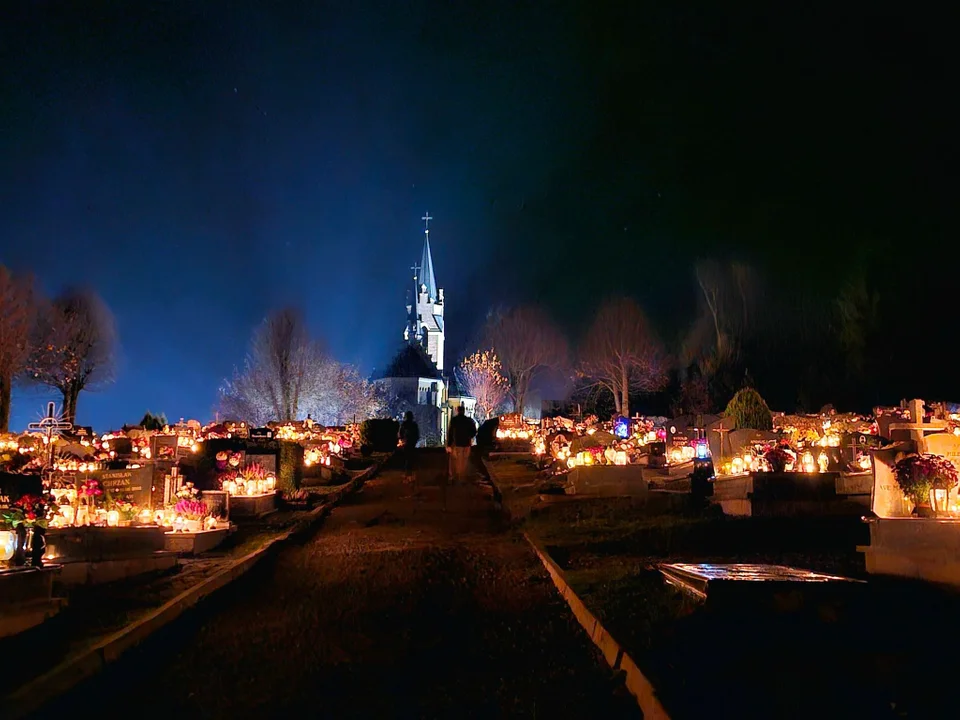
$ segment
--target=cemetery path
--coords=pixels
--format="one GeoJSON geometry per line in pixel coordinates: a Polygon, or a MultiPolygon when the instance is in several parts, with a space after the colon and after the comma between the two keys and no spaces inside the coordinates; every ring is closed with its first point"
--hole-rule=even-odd
{"type": "Polygon", "coordinates": [[[95,701],[100,716],[199,717],[455,717],[640,717],[634,701],[616,683],[523,539],[503,525],[486,489],[473,483],[449,488],[447,511],[442,509],[439,479],[447,461],[445,453],[424,451],[422,461],[423,500],[414,501],[398,470],[388,469],[333,511],[322,529],[302,546],[291,546],[212,600],[211,606],[185,618],[50,711],[51,715],[95,701]]]}

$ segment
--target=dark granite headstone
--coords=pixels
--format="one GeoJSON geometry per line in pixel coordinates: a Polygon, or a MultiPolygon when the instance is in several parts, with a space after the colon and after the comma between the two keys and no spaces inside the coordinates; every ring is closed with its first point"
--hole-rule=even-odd
{"type": "Polygon", "coordinates": [[[25,495],[42,495],[42,482],[39,475],[32,475],[12,473],[0,473],[0,508],[7,508],[25,495]]]}
{"type": "Polygon", "coordinates": [[[105,470],[90,474],[98,479],[105,493],[109,494],[114,499],[123,499],[142,507],[151,507],[153,468],[149,466],[142,466],[137,468],[130,468],[119,470],[105,470]]]}

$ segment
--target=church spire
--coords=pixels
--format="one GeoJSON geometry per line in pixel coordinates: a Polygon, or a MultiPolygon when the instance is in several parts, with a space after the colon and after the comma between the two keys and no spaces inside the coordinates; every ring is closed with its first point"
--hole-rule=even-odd
{"type": "Polygon", "coordinates": [[[429,221],[433,219],[428,212],[421,219],[425,221],[425,238],[421,261],[419,267],[419,289],[426,285],[427,296],[436,302],[438,295],[438,291],[433,266],[432,258],[429,241],[429,221]]]}

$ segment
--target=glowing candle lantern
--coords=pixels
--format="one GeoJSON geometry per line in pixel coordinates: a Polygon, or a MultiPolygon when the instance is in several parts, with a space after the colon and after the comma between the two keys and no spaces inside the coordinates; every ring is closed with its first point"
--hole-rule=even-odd
{"type": "Polygon", "coordinates": [[[871,464],[870,457],[867,455],[861,455],[858,459],[858,464],[861,469],[866,470],[870,470],[871,464]]]}
{"type": "Polygon", "coordinates": [[[829,459],[825,452],[821,452],[818,457],[817,460],[819,467],[819,472],[827,472],[829,464],[829,459]]]}
{"type": "Polygon", "coordinates": [[[140,524],[146,525],[151,523],[152,518],[152,514],[150,508],[143,508],[140,513],[138,517],[140,524]]]}
{"type": "Polygon", "coordinates": [[[802,465],[803,471],[807,473],[811,473],[816,472],[817,466],[815,462],[812,453],[808,452],[803,453],[802,460],[802,465]]]}
{"type": "Polygon", "coordinates": [[[115,510],[107,511],[107,523],[108,527],[118,527],[119,523],[120,516],[119,512],[115,510]]]}
{"type": "Polygon", "coordinates": [[[271,492],[275,490],[276,484],[276,478],[272,475],[265,478],[265,486],[266,492],[271,492]]]}
{"type": "Polygon", "coordinates": [[[744,454],[743,459],[745,467],[753,469],[754,457],[750,452],[744,454]]]}
{"type": "Polygon", "coordinates": [[[235,495],[237,492],[237,484],[233,481],[229,480],[225,480],[222,485],[224,491],[231,495],[235,495]]]}
{"type": "Polygon", "coordinates": [[[731,464],[732,472],[735,474],[742,474],[744,469],[744,462],[741,457],[737,456],[732,459],[731,464]]]}
{"type": "Polygon", "coordinates": [[[628,457],[626,451],[621,451],[615,452],[615,459],[614,464],[623,466],[628,464],[628,457]]]}
{"type": "Polygon", "coordinates": [[[8,561],[13,558],[16,550],[17,540],[17,535],[15,531],[8,530],[4,530],[0,532],[0,561],[8,561]]]}
{"type": "Polygon", "coordinates": [[[569,468],[573,468],[577,465],[576,458],[572,457],[568,457],[566,461],[567,465],[569,468]]]}
{"type": "Polygon", "coordinates": [[[73,525],[76,514],[74,507],[69,505],[65,505],[60,507],[60,513],[65,521],[65,525],[73,525]]]}
{"type": "Polygon", "coordinates": [[[616,459],[617,451],[613,447],[609,447],[604,450],[604,457],[608,464],[614,464],[616,459]]]}

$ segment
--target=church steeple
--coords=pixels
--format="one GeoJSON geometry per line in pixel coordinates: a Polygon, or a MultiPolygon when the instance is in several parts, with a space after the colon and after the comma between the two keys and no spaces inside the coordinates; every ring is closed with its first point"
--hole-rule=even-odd
{"type": "Polygon", "coordinates": [[[438,371],[443,371],[444,337],[444,305],[443,290],[437,287],[429,241],[429,222],[432,218],[428,213],[422,218],[425,222],[425,238],[420,263],[412,268],[414,281],[416,285],[413,295],[406,305],[408,318],[404,334],[405,341],[420,345],[434,363],[438,371]]]}
{"type": "Polygon", "coordinates": [[[435,302],[438,298],[438,290],[433,267],[432,256],[429,241],[429,221],[433,219],[428,212],[421,219],[425,221],[425,237],[421,260],[419,267],[418,286],[418,290],[422,290],[426,285],[426,292],[429,298],[435,302]]]}

